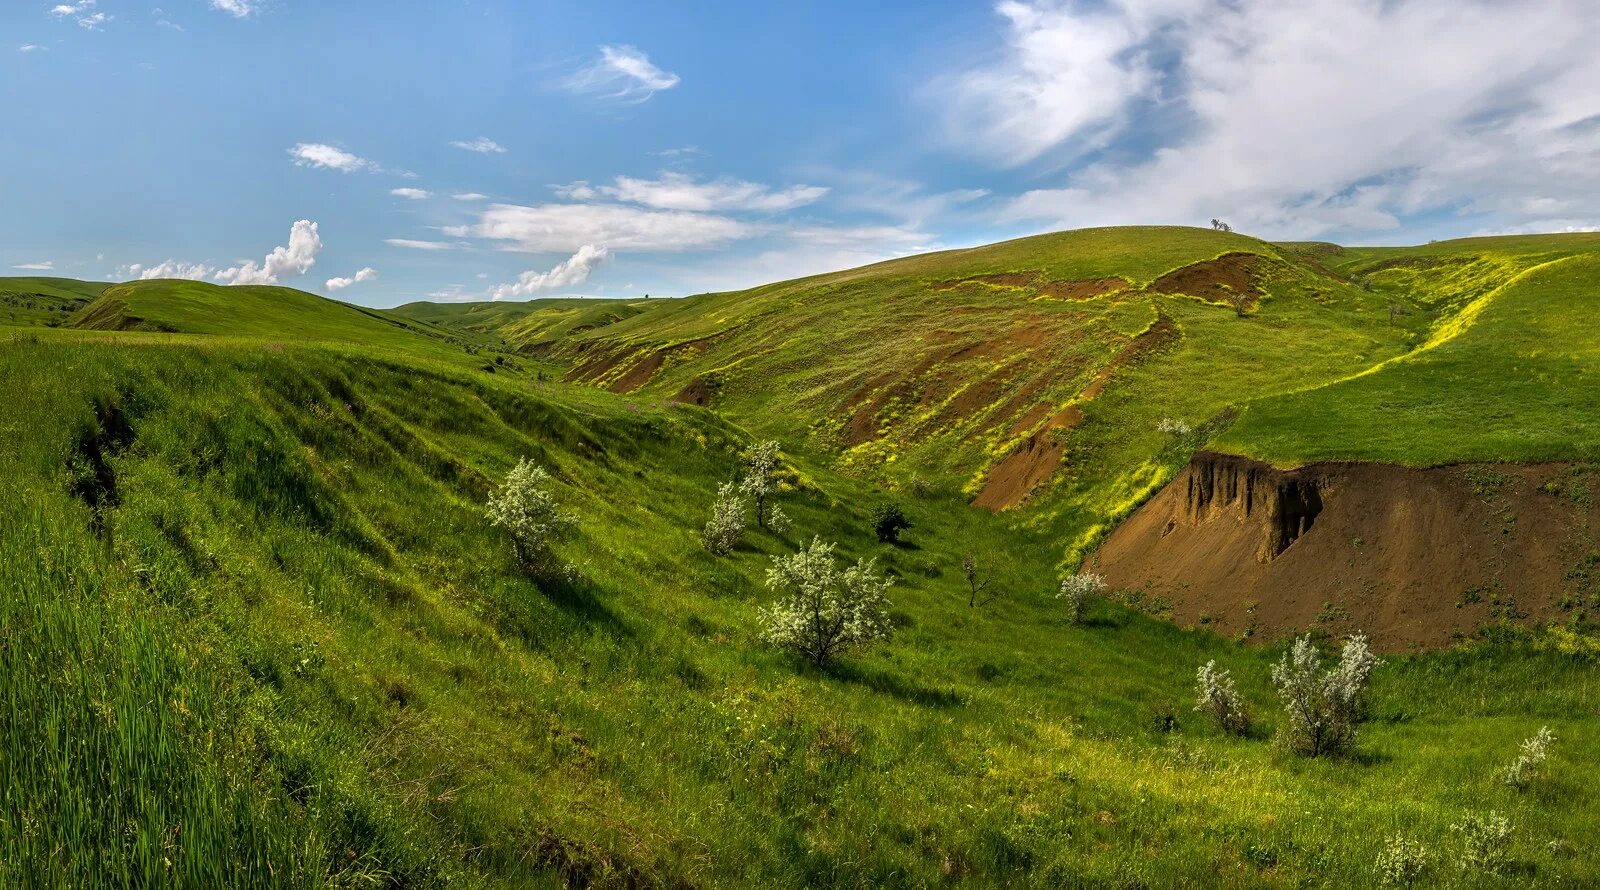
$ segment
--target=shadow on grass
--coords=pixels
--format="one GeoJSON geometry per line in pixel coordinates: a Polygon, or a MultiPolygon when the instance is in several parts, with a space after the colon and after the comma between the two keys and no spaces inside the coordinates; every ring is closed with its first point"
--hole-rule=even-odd
{"type": "Polygon", "coordinates": [[[960,706],[964,703],[960,695],[953,691],[918,685],[893,674],[859,665],[836,662],[820,668],[812,667],[808,668],[833,679],[864,686],[876,692],[892,696],[908,702],[924,706],[944,708],[960,706]]]}
{"type": "Polygon", "coordinates": [[[562,610],[570,617],[584,624],[600,627],[618,637],[632,638],[634,633],[609,606],[596,597],[588,585],[581,579],[554,578],[550,579],[534,579],[539,590],[549,602],[562,610]]]}
{"type": "Polygon", "coordinates": [[[913,541],[897,540],[888,543],[897,549],[905,551],[919,551],[923,549],[913,541]]]}

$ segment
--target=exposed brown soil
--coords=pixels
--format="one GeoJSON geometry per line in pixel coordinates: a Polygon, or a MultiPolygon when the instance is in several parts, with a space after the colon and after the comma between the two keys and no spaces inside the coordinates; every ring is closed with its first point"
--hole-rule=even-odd
{"type": "Polygon", "coordinates": [[[701,406],[705,406],[709,404],[714,394],[714,389],[705,377],[699,375],[672,397],[670,401],[701,406]]]}
{"type": "MultiPolygon", "coordinates": [[[[1057,429],[1070,429],[1082,420],[1084,415],[1079,405],[1099,396],[1119,368],[1138,362],[1165,349],[1182,338],[1182,331],[1171,318],[1158,310],[1157,318],[1148,329],[1132,339],[1113,356],[1071,404],[1057,412],[1047,423],[991,468],[983,487],[973,501],[973,505],[998,511],[1019,505],[1029,498],[1038,485],[1051,477],[1060,466],[1066,447],[1051,432],[1057,429]]],[[[1037,405],[1017,421],[1013,429],[1019,434],[1028,428],[1027,419],[1041,417],[1050,408],[1037,405]]]]}
{"type": "Polygon", "coordinates": [[[648,383],[665,362],[669,349],[655,349],[635,363],[624,373],[607,386],[611,391],[619,393],[629,393],[648,383]]]}
{"type": "Polygon", "coordinates": [[[1570,593],[1594,598],[1600,578],[1596,555],[1600,512],[1588,499],[1565,496],[1560,487],[1578,480],[1594,486],[1596,473],[1560,465],[1481,465],[1420,469],[1377,464],[1322,464],[1286,472],[1240,457],[1202,453],[1174,480],[1123,523],[1105,540],[1092,562],[1113,589],[1169,600],[1175,620],[1187,625],[1206,623],[1228,636],[1250,631],[1252,641],[1270,642],[1319,626],[1336,635],[1365,631],[1378,649],[1394,651],[1443,646],[1485,624],[1500,620],[1535,621],[1567,617],[1559,602],[1570,593]]]}
{"type": "Polygon", "coordinates": [[[1061,280],[1049,281],[1039,287],[1039,292],[1043,295],[1060,299],[1081,301],[1124,290],[1130,287],[1130,282],[1120,276],[1107,278],[1080,280],[1061,280]]]}
{"type": "Polygon", "coordinates": [[[1083,419],[1083,413],[1077,405],[1068,405],[1053,416],[1041,429],[1030,435],[1024,443],[992,467],[982,489],[971,503],[975,506],[997,511],[1020,504],[1027,499],[1035,487],[1053,475],[1062,461],[1065,445],[1051,434],[1055,429],[1070,429],[1083,419]]]}
{"type": "Polygon", "coordinates": [[[1261,294],[1253,282],[1253,276],[1262,258],[1255,254],[1237,252],[1225,254],[1215,259],[1191,264],[1172,271],[1151,282],[1146,289],[1150,292],[1187,295],[1213,302],[1226,303],[1228,292],[1250,295],[1252,307],[1261,294]]]}

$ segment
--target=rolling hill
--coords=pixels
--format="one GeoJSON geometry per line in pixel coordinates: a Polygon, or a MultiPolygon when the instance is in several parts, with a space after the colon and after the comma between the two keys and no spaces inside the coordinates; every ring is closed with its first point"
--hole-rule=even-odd
{"type": "Polygon", "coordinates": [[[1458,822],[1494,810],[1512,819],[1509,875],[1548,886],[1594,884],[1600,865],[1582,846],[1600,817],[1588,766],[1600,753],[1600,643],[1589,598],[1600,571],[1572,546],[1594,529],[1589,426],[1591,242],[1550,237],[1392,249],[1273,243],[1209,230],[1142,228],[1061,233],[686,300],[366,310],[294,291],[148,281],[110,287],[58,327],[0,325],[0,557],[0,882],[19,885],[318,886],[1368,886],[1394,836],[1424,845],[1442,884],[1493,883],[1465,867],[1458,822]],[[1270,741],[1287,724],[1268,677],[1288,635],[1311,630],[1319,641],[1410,626],[1385,586],[1428,572],[1455,579],[1452,559],[1557,586],[1532,592],[1489,587],[1442,606],[1460,636],[1388,638],[1353,757],[1303,760],[1270,741]],[[816,535],[892,576],[891,640],[819,669],[763,642],[767,568],[816,535]],[[485,516],[485,499],[520,457],[549,469],[554,497],[577,517],[572,579],[530,579],[485,516]],[[712,556],[699,540],[718,486],[738,475],[742,448],[780,438],[786,533],[752,530],[730,556],[712,556]],[[1210,660],[1231,671],[1259,729],[1229,737],[1192,710],[1195,668],[1210,660]],[[1524,792],[1498,774],[1542,725],[1560,740],[1542,779],[1524,792]],[[1114,583],[1075,625],[1053,593],[1088,558],[1114,583]],[[913,524],[901,545],[879,542],[870,518],[894,502],[913,524]]]}

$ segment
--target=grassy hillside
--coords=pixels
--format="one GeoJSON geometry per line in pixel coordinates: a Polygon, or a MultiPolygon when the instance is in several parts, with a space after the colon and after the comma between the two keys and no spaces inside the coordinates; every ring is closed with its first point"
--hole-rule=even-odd
{"type": "Polygon", "coordinates": [[[446,327],[503,337],[526,349],[537,349],[568,337],[610,324],[668,304],[668,301],[624,300],[585,298],[550,298],[518,302],[442,303],[420,302],[402,305],[392,310],[393,314],[446,327]]]}
{"type": "Polygon", "coordinates": [[[67,321],[70,315],[97,298],[108,285],[103,282],[87,282],[70,279],[43,277],[0,277],[0,324],[57,326],[67,321]]]}
{"type": "Polygon", "coordinates": [[[1418,306],[1441,309],[1429,338],[1414,351],[1344,379],[1301,392],[1254,401],[1217,444],[1223,448],[1290,466],[1320,460],[1372,460],[1423,466],[1479,460],[1544,461],[1600,459],[1600,327],[1593,322],[1600,305],[1600,236],[1547,236],[1542,238],[1478,239],[1433,246],[1429,252],[1363,251],[1352,261],[1351,272],[1371,278],[1376,292],[1412,297],[1418,306]]]}
{"type": "MultiPolygon", "coordinates": [[[[300,294],[160,283],[112,288],[78,320],[127,330],[1,329],[0,500],[0,883],[24,885],[637,886],[1369,886],[1391,836],[1423,843],[1441,885],[1495,886],[1462,863],[1461,817],[1496,809],[1513,819],[1509,875],[1530,884],[1585,885],[1600,881],[1600,862],[1582,844],[1600,819],[1588,765],[1600,754],[1600,646],[1581,622],[1538,632],[1499,627],[1450,652],[1388,657],[1352,759],[1301,760],[1270,741],[1286,722],[1266,677],[1282,646],[1254,646],[1166,623],[1160,602],[1094,599],[1084,624],[1070,625],[1055,592],[1063,556],[1086,545],[1256,394],[1307,392],[1387,362],[1374,378],[1445,349],[1454,313],[1391,316],[1381,257],[1190,230],[1100,230],[908,260],[746,292],[668,302],[542,343],[583,381],[618,385],[649,355],[666,354],[628,394],[541,378],[546,365],[488,362],[470,337],[300,294]],[[893,639],[823,670],[809,667],[761,642],[766,568],[816,534],[892,574],[893,639]],[[580,530],[559,552],[579,569],[573,582],[530,581],[482,506],[499,479],[523,456],[544,465],[580,530]],[[730,557],[713,557],[698,540],[715,492],[754,435],[784,439],[786,535],[752,532],[730,557]],[[1223,736],[1191,710],[1195,667],[1211,658],[1232,671],[1260,729],[1247,739],[1223,736]],[[998,513],[967,506],[1011,454],[1059,458],[1032,497],[998,513]],[[1559,738],[1545,778],[1523,793],[1497,780],[1522,741],[1547,724],[1559,738]],[[914,523],[903,546],[877,543],[867,517],[892,498],[914,523]],[[970,608],[962,556],[973,555],[994,602],[970,608]],[[870,435],[851,445],[839,438],[859,415],[870,435]],[[1160,432],[1163,417],[1194,423],[1188,435],[1160,432]],[[716,410],[668,402],[688,388],[716,410]]],[[[1465,284],[1436,304],[1470,306],[1490,292],[1465,284]]],[[[1475,324],[1522,305],[1486,303],[1475,324]]]]}
{"type": "Polygon", "coordinates": [[[1070,564],[1118,517],[1178,471],[1191,445],[1157,429],[1169,417],[1203,431],[1223,424],[1231,407],[1265,395],[1295,391],[1351,375],[1400,354],[1427,334],[1420,315],[1390,317],[1386,296],[1362,288],[1313,257],[1241,235],[1183,228],[1131,228],[1058,233],[981,248],[933,254],[739,292],[670,301],[645,313],[576,334],[541,350],[571,362],[570,378],[628,392],[705,404],[742,423],[831,457],[837,468],[896,486],[929,483],[995,510],[1032,505],[1022,524],[1049,530],[1070,564]]]}

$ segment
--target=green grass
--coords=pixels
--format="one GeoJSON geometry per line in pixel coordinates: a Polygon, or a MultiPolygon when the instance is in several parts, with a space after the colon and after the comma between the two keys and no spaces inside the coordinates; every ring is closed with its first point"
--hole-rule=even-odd
{"type": "Polygon", "coordinates": [[[1594,349],[1580,324],[1588,257],[1549,266],[1496,293],[1453,339],[1450,316],[1389,319],[1385,272],[1371,290],[1334,279],[1384,257],[1341,258],[1208,233],[1157,231],[1052,237],[1029,268],[1054,279],[1119,268],[1138,281],[1248,243],[1274,260],[1266,299],[1249,318],[1193,298],[1153,295],[1065,304],[1017,287],[933,282],[1016,269],[1024,248],[903,262],[904,277],[845,276],[757,291],[753,307],[727,297],[669,303],[575,336],[581,342],[672,320],[684,334],[732,325],[739,335],[663,369],[674,376],[627,396],[550,381],[547,365],[492,366],[466,336],[398,326],[329,301],[242,302],[240,289],[136,291],[126,312],[188,332],[0,330],[0,337],[0,543],[0,883],[23,886],[531,886],[653,884],[708,886],[1371,886],[1377,852],[1392,833],[1425,843],[1441,886],[1497,886],[1459,871],[1453,825],[1465,812],[1504,811],[1515,823],[1513,879],[1550,886],[1595,884],[1600,865],[1584,845],[1600,818],[1590,766],[1600,754],[1600,664],[1589,636],[1498,630],[1459,650],[1387,659],[1353,760],[1307,761],[1285,754],[1269,737],[1282,722],[1266,677],[1280,647],[1248,647],[1097,599],[1082,626],[1069,626],[1053,593],[1061,560],[1183,462],[1200,439],[1176,440],[1153,429],[1163,415],[1199,422],[1259,394],[1226,436],[1257,428],[1259,411],[1406,354],[1337,388],[1441,359],[1483,334],[1506,359],[1499,376],[1594,349]],[[998,515],[967,508],[961,484],[997,447],[982,418],[930,427],[907,405],[885,468],[829,443],[824,409],[841,399],[831,380],[858,367],[916,368],[922,353],[893,341],[945,331],[940,349],[1031,325],[1063,335],[1039,398],[1070,399],[1161,312],[1183,335],[1143,361],[1122,363],[1069,436],[1068,469],[1033,505],[998,515]],[[895,638],[826,670],[810,669],[759,641],[765,567],[814,533],[894,573],[895,638]],[[580,568],[576,583],[538,584],[524,577],[481,506],[495,482],[523,456],[547,466],[581,530],[560,552],[580,568]],[[751,436],[778,434],[786,442],[788,537],[753,532],[729,558],[711,557],[697,540],[715,493],[751,436]],[[1189,709],[1194,668],[1209,658],[1232,670],[1262,729],[1248,740],[1220,736],[1189,709]],[[1548,723],[1559,738],[1547,777],[1523,794],[1495,782],[1520,742],[1548,723]],[[726,378],[717,412],[663,403],[666,390],[709,367],[726,378]],[[876,543],[868,516],[893,497],[914,523],[903,548],[876,543]],[[959,561],[973,552],[1003,597],[986,609],[968,609],[959,561]],[[1115,252],[1171,236],[1170,252],[1118,261],[1115,252]],[[925,496],[904,484],[915,471],[936,482],[925,496]]]}
{"type": "Polygon", "coordinates": [[[1459,314],[1442,319],[1430,338],[1414,352],[1342,380],[1302,392],[1254,401],[1217,445],[1286,466],[1326,460],[1374,460],[1417,466],[1500,460],[1527,462],[1600,459],[1600,329],[1593,321],[1600,304],[1600,252],[1548,258],[1464,304],[1459,314]]]}
{"type": "Polygon", "coordinates": [[[42,277],[0,277],[0,324],[26,326],[34,325],[55,327],[65,323],[72,314],[94,300],[108,285],[103,282],[86,282],[69,279],[42,277]]]}

